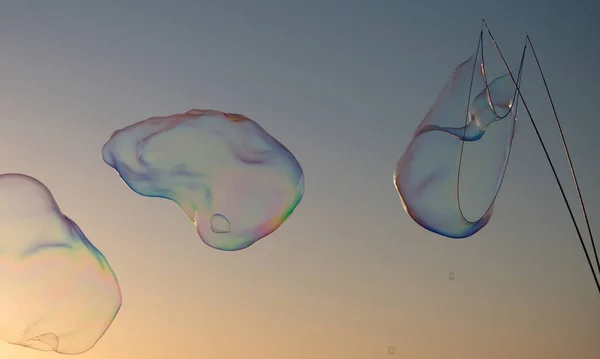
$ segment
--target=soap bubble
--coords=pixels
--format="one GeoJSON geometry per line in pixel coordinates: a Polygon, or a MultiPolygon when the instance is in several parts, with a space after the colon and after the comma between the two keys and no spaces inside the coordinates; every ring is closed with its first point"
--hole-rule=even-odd
{"type": "Polygon", "coordinates": [[[516,96],[516,88],[509,73],[499,77],[487,85],[486,73],[482,62],[478,72],[477,53],[458,66],[433,105],[415,132],[411,142],[399,160],[394,175],[394,182],[405,209],[409,216],[425,229],[452,238],[463,238],[474,234],[487,224],[492,214],[494,202],[504,177],[515,129],[516,116],[510,116],[516,96]]]}
{"type": "Polygon", "coordinates": [[[0,178],[0,338],[9,343],[44,351],[54,351],[65,354],[78,354],[90,350],[111,325],[121,306],[121,291],[115,275],[104,256],[85,236],[77,224],[63,214],[46,186],[32,177],[21,174],[2,174],[0,178]]]}
{"type": "Polygon", "coordinates": [[[125,183],[134,191],[143,196],[164,198],[176,202],[196,225],[198,235],[209,247],[229,251],[244,249],[276,230],[291,214],[302,198],[304,191],[304,178],[302,168],[292,153],[255,122],[242,115],[210,110],[193,109],[185,113],[164,117],[154,117],[115,131],[101,151],[105,162],[116,170],[125,183]]]}
{"type": "Polygon", "coordinates": [[[397,352],[396,351],[395,347],[391,346],[387,348],[387,352],[389,355],[393,355],[397,352]]]}
{"type": "Polygon", "coordinates": [[[450,272],[447,276],[447,279],[450,280],[455,280],[456,278],[456,276],[454,272],[450,272]]]}
{"type": "Polygon", "coordinates": [[[231,226],[227,218],[224,216],[220,214],[214,214],[211,218],[210,224],[211,230],[215,233],[229,233],[231,230],[231,226]]]}

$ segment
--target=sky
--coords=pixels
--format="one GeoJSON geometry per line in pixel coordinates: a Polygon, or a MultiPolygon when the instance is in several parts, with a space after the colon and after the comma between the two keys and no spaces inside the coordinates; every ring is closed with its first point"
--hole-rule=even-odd
{"type": "MultiPolygon", "coordinates": [[[[599,159],[597,108],[600,54],[597,44],[600,28],[595,15],[600,9],[594,1],[522,1],[282,0],[58,1],[4,0],[0,2],[0,171],[24,173],[46,184],[63,212],[76,222],[94,245],[104,254],[118,277],[124,299],[121,310],[104,336],[82,359],[244,358],[253,359],[375,359],[380,358],[459,359],[592,359],[600,356],[600,298],[554,179],[526,115],[520,115],[507,173],[490,223],[477,234],[463,241],[450,240],[422,229],[406,215],[392,181],[396,163],[414,132],[456,66],[475,52],[482,17],[487,21],[508,61],[517,65],[527,33],[531,36],[552,92],[568,143],[594,231],[600,218],[599,159]],[[147,118],[184,112],[194,108],[237,112],[252,118],[293,153],[304,169],[306,190],[302,202],[278,230],[243,251],[225,252],[210,248],[199,239],[192,223],[174,202],[136,195],[101,158],[101,149],[114,130],[147,118]]],[[[523,89],[571,200],[576,200],[552,115],[531,57],[527,57],[523,89]]],[[[21,359],[58,358],[62,355],[0,343],[0,358],[21,359]]],[[[488,46],[485,60],[495,56],[488,46]]]]}

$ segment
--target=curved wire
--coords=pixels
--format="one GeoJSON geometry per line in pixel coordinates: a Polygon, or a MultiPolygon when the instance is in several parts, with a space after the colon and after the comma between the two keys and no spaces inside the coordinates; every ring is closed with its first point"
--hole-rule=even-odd
{"type": "MultiPolygon", "coordinates": [[[[463,131],[463,139],[465,138],[470,115],[471,98],[475,71],[478,63],[477,59],[481,54],[481,69],[490,106],[498,121],[505,118],[513,112],[513,120],[515,122],[518,105],[518,93],[516,87],[513,96],[513,105],[507,113],[502,116],[498,114],[489,85],[485,68],[483,37],[483,24],[480,33],[470,80],[469,90],[467,98],[468,102],[465,117],[465,123],[463,131]]],[[[510,135],[510,143],[507,151],[502,174],[498,181],[498,187],[488,207],[480,219],[473,222],[466,218],[462,209],[460,198],[460,182],[464,151],[465,141],[461,141],[461,147],[458,166],[458,178],[456,188],[458,209],[463,220],[472,224],[478,221],[491,211],[498,195],[507,170],[509,158],[511,153],[512,141],[514,137],[515,127],[513,123],[510,135]]],[[[527,44],[525,43],[518,72],[517,81],[520,84],[527,44]]]]}

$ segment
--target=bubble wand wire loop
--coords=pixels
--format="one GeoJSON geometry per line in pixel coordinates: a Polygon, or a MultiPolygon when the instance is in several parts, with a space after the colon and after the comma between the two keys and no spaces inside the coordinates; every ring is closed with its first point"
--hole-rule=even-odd
{"type": "MultiPolygon", "coordinates": [[[[518,93],[520,99],[526,111],[552,171],[574,226],[582,248],[586,257],[589,267],[591,271],[599,294],[600,294],[600,285],[598,278],[576,221],[574,215],[556,171],[540,133],[531,113],[524,99],[519,86],[512,73],[499,47],[486,22],[482,18],[482,28],[484,26],[514,84],[518,93]]],[[[567,154],[570,169],[573,177],[584,216],[593,246],[597,264],[598,264],[598,259],[586,211],[576,178],[575,173],[560,124],[554,105],[551,99],[547,84],[543,75],[542,75],[554,112],[556,121],[559,125],[559,129],[564,148],[567,154]]],[[[527,36],[527,44],[531,47],[539,69],[542,73],[541,67],[533,49],[529,36],[527,36]]]]}

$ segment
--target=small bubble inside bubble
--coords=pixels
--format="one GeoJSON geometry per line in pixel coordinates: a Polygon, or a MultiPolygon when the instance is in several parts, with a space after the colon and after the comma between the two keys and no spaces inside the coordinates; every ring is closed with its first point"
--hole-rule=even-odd
{"type": "Polygon", "coordinates": [[[231,226],[229,221],[224,215],[220,214],[214,214],[211,218],[210,223],[211,229],[214,233],[218,233],[223,234],[231,232],[231,226]]]}

